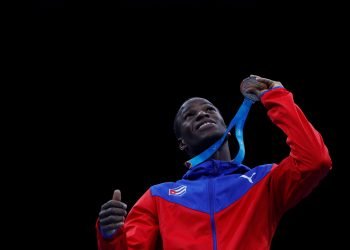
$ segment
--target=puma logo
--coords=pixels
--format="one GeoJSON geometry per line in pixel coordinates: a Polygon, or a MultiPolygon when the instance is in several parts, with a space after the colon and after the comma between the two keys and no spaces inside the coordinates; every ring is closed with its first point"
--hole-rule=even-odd
{"type": "Polygon", "coordinates": [[[249,177],[246,175],[241,175],[240,177],[247,179],[250,183],[253,183],[252,179],[253,177],[256,173],[255,172],[249,177]]]}

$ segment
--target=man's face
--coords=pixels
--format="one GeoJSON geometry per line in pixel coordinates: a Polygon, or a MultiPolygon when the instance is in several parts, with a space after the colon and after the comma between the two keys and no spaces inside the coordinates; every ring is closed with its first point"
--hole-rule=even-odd
{"type": "Polygon", "coordinates": [[[200,98],[192,98],[185,102],[180,109],[177,118],[177,122],[180,133],[179,143],[180,141],[180,148],[186,151],[191,157],[201,152],[207,148],[220,138],[224,134],[226,127],[224,120],[216,107],[206,99],[200,98]]]}

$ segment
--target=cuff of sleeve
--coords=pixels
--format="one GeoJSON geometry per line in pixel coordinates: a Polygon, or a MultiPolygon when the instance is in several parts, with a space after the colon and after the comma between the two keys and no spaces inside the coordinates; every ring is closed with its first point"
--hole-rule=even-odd
{"type": "Polygon", "coordinates": [[[97,224],[98,222],[97,229],[98,227],[98,232],[99,232],[103,239],[108,240],[110,240],[114,238],[118,235],[123,231],[124,225],[112,231],[107,233],[102,230],[101,226],[98,221],[97,224]]]}
{"type": "Polygon", "coordinates": [[[260,101],[262,97],[267,93],[272,91],[276,89],[286,89],[282,86],[278,86],[274,87],[265,91],[259,95],[259,96],[260,101]]]}
{"type": "Polygon", "coordinates": [[[102,230],[100,225],[99,231],[100,231],[103,238],[106,239],[112,239],[117,232],[118,232],[119,228],[114,230],[111,230],[113,231],[107,233],[102,230]]]}

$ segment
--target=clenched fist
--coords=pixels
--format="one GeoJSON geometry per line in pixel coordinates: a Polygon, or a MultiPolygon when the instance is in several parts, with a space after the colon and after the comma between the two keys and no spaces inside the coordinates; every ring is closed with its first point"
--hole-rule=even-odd
{"type": "Polygon", "coordinates": [[[241,93],[246,97],[254,101],[256,101],[260,100],[260,96],[266,91],[272,88],[277,87],[282,87],[284,86],[280,83],[282,82],[275,81],[265,78],[260,77],[255,75],[250,75],[250,76],[246,78],[241,82],[240,89],[241,93]]]}

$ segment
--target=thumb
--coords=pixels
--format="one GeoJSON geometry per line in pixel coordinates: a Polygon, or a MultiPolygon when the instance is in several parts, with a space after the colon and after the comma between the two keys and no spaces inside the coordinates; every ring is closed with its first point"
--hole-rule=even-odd
{"type": "Polygon", "coordinates": [[[121,193],[119,189],[118,189],[114,191],[113,198],[112,199],[117,201],[121,201],[121,193]]]}

